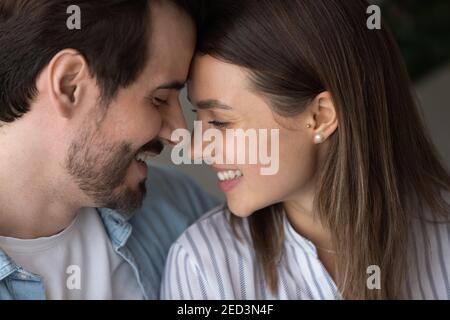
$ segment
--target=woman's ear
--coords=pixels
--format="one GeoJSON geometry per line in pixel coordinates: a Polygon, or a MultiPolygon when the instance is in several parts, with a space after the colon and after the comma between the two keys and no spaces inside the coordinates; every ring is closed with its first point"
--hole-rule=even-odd
{"type": "Polygon", "coordinates": [[[70,49],[60,51],[57,55],[55,55],[47,67],[45,72],[46,78],[44,81],[52,106],[59,115],[63,117],[70,118],[81,109],[86,89],[91,79],[85,58],[77,51],[70,49]]]}
{"type": "Polygon", "coordinates": [[[312,122],[309,126],[313,135],[313,139],[315,144],[320,144],[326,141],[338,128],[338,122],[337,111],[334,104],[331,94],[328,92],[323,92],[316,97],[311,104],[309,108],[310,116],[312,122]]]}

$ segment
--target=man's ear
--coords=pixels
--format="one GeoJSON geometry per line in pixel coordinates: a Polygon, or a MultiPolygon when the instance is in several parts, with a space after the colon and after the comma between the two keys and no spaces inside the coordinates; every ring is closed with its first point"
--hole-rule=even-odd
{"type": "Polygon", "coordinates": [[[310,115],[313,125],[311,125],[314,138],[313,138],[316,143],[321,143],[327,140],[337,130],[339,125],[338,120],[337,111],[331,95],[329,92],[323,92],[316,97],[313,101],[309,108],[310,115]]]}
{"type": "Polygon", "coordinates": [[[85,96],[88,83],[92,80],[89,72],[87,63],[85,59],[78,51],[70,49],[65,49],[55,55],[47,67],[46,79],[43,79],[48,93],[50,101],[56,112],[63,117],[70,118],[79,110],[85,96]]]}

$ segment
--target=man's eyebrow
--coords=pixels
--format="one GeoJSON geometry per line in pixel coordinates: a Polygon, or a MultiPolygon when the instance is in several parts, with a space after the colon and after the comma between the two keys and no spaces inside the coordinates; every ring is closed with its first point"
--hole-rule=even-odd
{"type": "Polygon", "coordinates": [[[182,90],[185,86],[185,82],[179,81],[173,81],[161,85],[156,89],[159,90],[164,89],[175,90],[179,91],[182,90]]]}
{"type": "Polygon", "coordinates": [[[198,109],[202,109],[202,110],[218,108],[219,109],[230,110],[233,108],[217,100],[211,99],[210,100],[206,100],[200,101],[195,104],[198,109]]]}

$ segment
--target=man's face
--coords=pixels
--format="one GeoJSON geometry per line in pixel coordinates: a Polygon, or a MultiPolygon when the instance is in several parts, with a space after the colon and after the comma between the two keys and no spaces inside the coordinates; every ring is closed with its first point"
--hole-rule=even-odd
{"type": "Polygon", "coordinates": [[[163,146],[162,142],[170,142],[170,137],[173,130],[185,124],[178,98],[180,90],[186,80],[195,47],[195,27],[190,18],[177,7],[167,1],[151,5],[151,30],[148,41],[149,55],[145,69],[135,83],[127,88],[119,90],[117,96],[108,106],[94,105],[83,123],[80,123],[79,129],[67,151],[65,167],[80,189],[96,207],[107,207],[128,214],[141,205],[145,192],[145,182],[147,175],[147,166],[140,160],[142,155],[158,155],[162,150],[163,146]]]}

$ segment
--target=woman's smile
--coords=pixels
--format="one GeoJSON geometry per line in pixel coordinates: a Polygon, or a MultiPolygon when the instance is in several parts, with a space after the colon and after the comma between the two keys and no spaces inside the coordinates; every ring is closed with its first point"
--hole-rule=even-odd
{"type": "Polygon", "coordinates": [[[234,189],[239,185],[243,178],[243,174],[240,170],[236,169],[224,169],[212,168],[217,172],[217,176],[219,181],[219,187],[224,193],[228,193],[234,189]]]}

